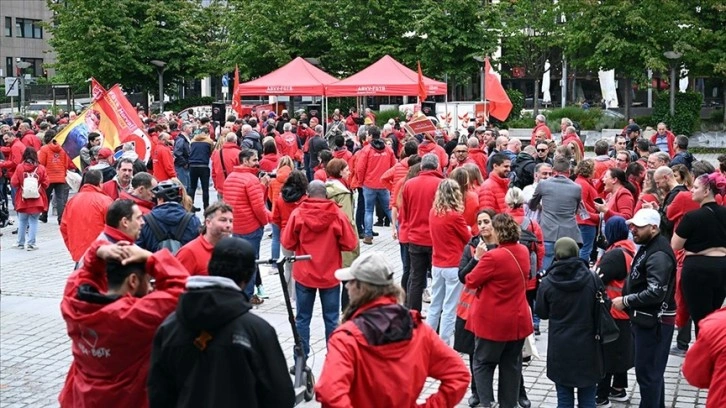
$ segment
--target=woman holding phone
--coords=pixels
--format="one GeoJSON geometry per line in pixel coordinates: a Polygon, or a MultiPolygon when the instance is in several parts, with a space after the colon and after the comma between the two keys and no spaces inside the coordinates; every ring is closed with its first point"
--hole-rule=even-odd
{"type": "Polygon", "coordinates": [[[595,199],[595,207],[597,211],[604,215],[606,221],[613,216],[620,216],[626,219],[632,218],[635,201],[634,197],[635,189],[627,179],[623,170],[618,168],[610,168],[604,174],[602,178],[603,187],[605,192],[609,193],[604,203],[599,200],[595,199]]]}

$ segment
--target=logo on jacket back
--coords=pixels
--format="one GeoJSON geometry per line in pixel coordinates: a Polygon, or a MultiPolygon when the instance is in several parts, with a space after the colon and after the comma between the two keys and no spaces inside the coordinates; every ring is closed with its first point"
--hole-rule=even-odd
{"type": "Polygon", "coordinates": [[[108,348],[100,347],[96,348],[99,338],[99,336],[95,330],[80,326],[78,331],[81,331],[81,341],[75,343],[83,354],[98,358],[106,358],[111,357],[111,350],[108,348]]]}

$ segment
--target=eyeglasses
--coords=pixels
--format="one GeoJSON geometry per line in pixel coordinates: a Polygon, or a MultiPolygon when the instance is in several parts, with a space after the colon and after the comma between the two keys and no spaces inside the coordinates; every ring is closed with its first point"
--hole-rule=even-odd
{"type": "Polygon", "coordinates": [[[545,152],[549,149],[537,149],[537,152],[545,152]]]}

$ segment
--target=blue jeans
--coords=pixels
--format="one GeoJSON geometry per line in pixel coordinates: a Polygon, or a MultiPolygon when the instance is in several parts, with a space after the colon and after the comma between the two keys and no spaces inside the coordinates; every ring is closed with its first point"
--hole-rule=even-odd
{"type": "Polygon", "coordinates": [[[271,254],[271,259],[278,259],[280,255],[280,227],[275,224],[270,224],[272,228],[271,254]]]}
{"type": "Polygon", "coordinates": [[[432,268],[432,293],[431,302],[426,322],[435,330],[440,324],[439,335],[446,344],[453,344],[451,340],[454,334],[454,330],[456,318],[456,309],[461,291],[463,286],[459,280],[457,267],[442,268],[434,266],[432,268]]]}
{"type": "MultiPolygon", "coordinates": [[[[260,227],[260,228],[251,233],[247,234],[234,234],[234,236],[247,240],[254,247],[255,253],[255,258],[259,260],[259,254],[261,242],[263,235],[264,231],[264,227],[260,227]]],[[[244,290],[244,291],[250,299],[254,293],[255,286],[256,274],[259,273],[259,269],[260,268],[256,267],[254,272],[251,277],[244,290]]]]}
{"type": "Polygon", "coordinates": [[[340,285],[326,289],[319,289],[307,287],[295,281],[297,311],[295,321],[296,327],[301,338],[306,359],[309,354],[310,326],[316,294],[319,290],[323,317],[325,327],[326,343],[332,333],[338,327],[340,304],[340,285]]]}
{"type": "Polygon", "coordinates": [[[363,190],[365,202],[365,214],[364,218],[365,228],[364,235],[371,237],[373,234],[373,214],[376,202],[379,202],[388,218],[391,219],[391,213],[389,208],[390,192],[386,189],[374,189],[363,187],[363,190]]]}
{"type": "Polygon", "coordinates": [[[579,253],[580,258],[584,260],[589,263],[591,253],[593,249],[594,245],[594,241],[596,234],[597,230],[597,226],[583,225],[579,225],[581,236],[583,241],[583,245],[579,253]]]}
{"type": "MultiPolygon", "coordinates": [[[[185,168],[181,166],[176,166],[175,164],[175,171],[180,182],[182,183],[188,193],[191,189],[190,182],[190,177],[189,168],[185,168]]],[[[191,198],[194,199],[194,197],[191,198]]]]}
{"type": "MultiPolygon", "coordinates": [[[[578,387],[577,392],[578,408],[596,408],[596,396],[597,384],[586,387],[578,387]]],[[[556,384],[556,388],[558,403],[557,408],[574,408],[574,387],[570,387],[558,384],[556,384]]]]}
{"type": "Polygon", "coordinates": [[[36,235],[40,213],[31,214],[19,212],[17,213],[18,221],[18,239],[17,243],[20,245],[26,245],[26,228],[27,230],[27,245],[35,245],[36,241],[36,235]]]}
{"type": "Polygon", "coordinates": [[[661,324],[649,329],[631,323],[631,330],[634,338],[635,366],[636,379],[639,385],[641,397],[640,408],[665,408],[664,373],[669,356],[669,351],[673,335],[674,325],[661,324]]]}
{"type": "Polygon", "coordinates": [[[555,255],[554,248],[555,242],[551,241],[544,241],[545,251],[545,255],[543,261],[543,265],[542,263],[543,270],[546,270],[553,263],[555,255]]]}

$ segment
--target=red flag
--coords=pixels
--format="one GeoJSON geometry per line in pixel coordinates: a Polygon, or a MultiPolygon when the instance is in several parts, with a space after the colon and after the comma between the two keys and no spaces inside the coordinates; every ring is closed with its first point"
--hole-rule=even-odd
{"type": "Polygon", "coordinates": [[[237,64],[235,68],[234,81],[234,88],[231,105],[233,110],[237,113],[240,118],[244,116],[244,112],[242,108],[241,101],[241,96],[238,92],[239,82],[239,72],[237,64]]]}
{"type": "Polygon", "coordinates": [[[420,61],[417,62],[418,70],[418,92],[419,102],[423,102],[427,97],[427,93],[426,88],[424,84],[423,76],[421,68],[420,61]]]}
{"type": "Polygon", "coordinates": [[[96,102],[96,101],[100,100],[107,91],[104,88],[96,79],[92,77],[91,80],[91,86],[92,102],[96,102]]]}
{"type": "Polygon", "coordinates": [[[488,111],[491,116],[502,121],[506,120],[511,111],[513,106],[499,79],[492,71],[488,57],[485,62],[485,98],[488,102],[488,111]]]}

